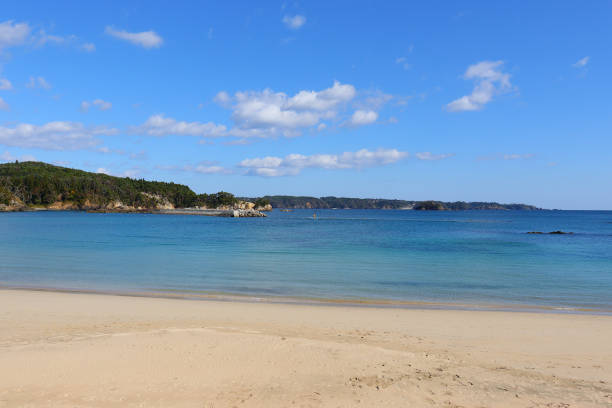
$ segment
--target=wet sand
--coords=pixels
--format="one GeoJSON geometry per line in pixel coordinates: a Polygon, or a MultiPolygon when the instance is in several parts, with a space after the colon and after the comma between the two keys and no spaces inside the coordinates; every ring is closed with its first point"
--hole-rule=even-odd
{"type": "Polygon", "coordinates": [[[389,308],[190,300],[13,290],[0,290],[0,407],[133,407],[142,406],[165,407],[354,407],[612,407],[612,316],[460,310],[428,310],[389,308]]]}

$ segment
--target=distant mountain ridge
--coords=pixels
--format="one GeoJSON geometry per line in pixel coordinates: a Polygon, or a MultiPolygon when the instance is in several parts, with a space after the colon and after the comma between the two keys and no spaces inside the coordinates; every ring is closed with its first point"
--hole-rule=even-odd
{"type": "MultiPolygon", "coordinates": [[[[535,206],[524,204],[502,204],[495,202],[467,202],[415,201],[390,199],[351,198],[330,196],[326,197],[290,196],[274,195],[276,196],[264,196],[259,199],[269,202],[273,208],[277,208],[300,209],[304,208],[321,209],[400,209],[423,210],[539,210],[535,206]]],[[[254,199],[247,198],[247,202],[254,199]]]]}

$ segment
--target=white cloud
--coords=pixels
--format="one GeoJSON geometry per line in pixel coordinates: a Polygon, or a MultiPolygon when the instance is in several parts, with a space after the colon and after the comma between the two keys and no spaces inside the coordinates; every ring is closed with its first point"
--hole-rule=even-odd
{"type": "Polygon", "coordinates": [[[90,52],[92,52],[96,50],[96,47],[94,43],[83,43],[80,48],[85,51],[90,52]]]}
{"type": "Polygon", "coordinates": [[[299,135],[302,129],[314,127],[320,124],[320,120],[334,118],[342,106],[356,97],[356,91],[353,85],[345,84],[335,81],[331,87],[320,91],[303,90],[292,96],[271,90],[238,92],[232,97],[225,92],[218,93],[214,100],[221,105],[233,111],[231,117],[235,125],[232,129],[227,131],[227,135],[243,138],[254,137],[267,137],[279,134],[290,137],[299,135]]]}
{"type": "Polygon", "coordinates": [[[110,172],[105,168],[101,167],[96,170],[96,173],[101,174],[111,175],[110,174],[110,172]]]}
{"type": "Polygon", "coordinates": [[[448,158],[454,156],[454,154],[433,154],[430,152],[420,152],[415,154],[416,158],[420,160],[434,161],[448,158]]]}
{"type": "Polygon", "coordinates": [[[232,127],[211,122],[186,122],[167,117],[162,114],[153,115],[144,124],[130,128],[132,132],[154,136],[177,135],[184,135],[206,137],[233,137],[239,139],[241,144],[250,138],[262,138],[280,136],[291,137],[300,136],[304,130],[321,131],[327,127],[330,121],[357,126],[372,123],[378,119],[377,111],[392,97],[381,92],[367,93],[368,97],[355,104],[360,106],[351,118],[346,116],[347,105],[357,97],[355,86],[335,81],[331,87],[319,91],[303,90],[291,95],[266,89],[262,91],[241,91],[231,95],[225,91],[221,91],[214,98],[214,102],[231,111],[232,127]]]}
{"type": "Polygon", "coordinates": [[[13,88],[12,84],[9,80],[4,78],[0,78],[0,90],[12,90],[13,88]]]}
{"type": "Polygon", "coordinates": [[[135,33],[131,33],[124,30],[117,30],[110,26],[106,26],[105,33],[113,37],[124,40],[147,49],[154,48],[159,48],[163,43],[163,39],[158,34],[151,30],[143,32],[135,33]]]}
{"type": "Polygon", "coordinates": [[[309,168],[334,169],[351,169],[380,166],[394,163],[408,157],[408,153],[399,151],[395,149],[379,149],[375,151],[370,151],[365,148],[355,152],[345,152],[339,155],[323,154],[308,155],[294,154],[287,155],[283,158],[270,156],[261,158],[246,159],[240,162],[237,166],[248,169],[246,174],[270,177],[292,175],[296,175],[300,173],[302,169],[309,168]]]}
{"type": "Polygon", "coordinates": [[[10,108],[8,104],[0,97],[0,110],[9,110],[10,108]]]}
{"type": "Polygon", "coordinates": [[[52,87],[50,83],[46,81],[44,77],[40,76],[36,77],[30,76],[29,82],[25,84],[27,88],[39,88],[48,90],[52,87]]]}
{"type": "Polygon", "coordinates": [[[0,24],[0,50],[12,46],[20,45],[26,42],[29,37],[31,30],[27,23],[14,23],[11,19],[0,24]]]}
{"type": "Polygon", "coordinates": [[[81,111],[86,112],[90,109],[91,106],[96,106],[99,110],[104,111],[108,110],[112,108],[112,103],[101,99],[96,99],[90,102],[88,101],[82,101],[80,105],[80,107],[81,111]]]}
{"type": "Polygon", "coordinates": [[[231,98],[229,94],[225,91],[221,91],[215,96],[214,100],[216,103],[224,107],[227,107],[231,101],[231,98]]]}
{"type": "Polygon", "coordinates": [[[8,146],[27,148],[37,148],[49,150],[68,150],[91,149],[97,146],[100,142],[97,136],[117,134],[118,130],[104,127],[89,127],[77,122],[73,122],[55,121],[40,125],[21,123],[11,127],[0,126],[0,144],[8,146]]]}
{"type": "Polygon", "coordinates": [[[139,126],[131,128],[131,132],[135,133],[161,137],[170,135],[189,136],[211,137],[224,136],[228,128],[222,125],[217,125],[211,122],[206,123],[178,121],[172,118],[166,117],[159,113],[148,118],[146,122],[139,126]]]}
{"type": "Polygon", "coordinates": [[[358,110],[353,113],[347,125],[354,126],[361,126],[371,124],[375,122],[378,118],[378,113],[370,110],[366,111],[367,110],[358,110]]]}
{"type": "Polygon", "coordinates": [[[446,109],[452,112],[480,110],[488,103],[492,100],[494,95],[508,91],[513,88],[510,82],[510,75],[501,71],[503,61],[485,61],[469,66],[464,75],[464,79],[472,79],[476,82],[472,93],[455,100],[446,105],[446,109]]]}
{"type": "Polygon", "coordinates": [[[298,29],[302,27],[306,22],[306,18],[305,17],[301,15],[297,15],[293,16],[285,15],[282,20],[282,21],[288,28],[293,29],[298,29]]]}
{"type": "Polygon", "coordinates": [[[573,67],[580,68],[585,67],[588,63],[591,57],[587,56],[577,61],[576,63],[572,64],[573,67]]]}
{"type": "Polygon", "coordinates": [[[334,108],[340,104],[351,100],[356,96],[356,91],[353,85],[347,84],[342,84],[335,80],[333,86],[324,90],[318,92],[314,91],[306,91],[304,90],[299,92],[287,101],[287,108],[300,111],[306,110],[325,111],[334,108]]]}

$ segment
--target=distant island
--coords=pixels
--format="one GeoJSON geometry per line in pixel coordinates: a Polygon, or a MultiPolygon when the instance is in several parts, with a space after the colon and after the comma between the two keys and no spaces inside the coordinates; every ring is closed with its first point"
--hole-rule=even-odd
{"type": "MultiPolygon", "coordinates": [[[[535,206],[524,204],[502,204],[495,202],[464,202],[460,201],[456,202],[426,201],[413,201],[390,199],[350,198],[329,196],[320,198],[303,196],[278,196],[265,196],[257,199],[262,202],[269,203],[272,208],[295,209],[392,209],[415,210],[539,210],[535,206]]],[[[254,199],[248,198],[243,198],[249,201],[254,199]]]]}
{"type": "Polygon", "coordinates": [[[0,211],[69,210],[82,210],[94,212],[149,212],[169,214],[187,214],[243,217],[265,216],[264,212],[274,208],[291,209],[392,209],[415,210],[538,210],[535,206],[523,204],[502,204],[494,202],[464,202],[412,201],[389,199],[371,199],[338,197],[268,196],[253,198],[237,198],[233,194],[221,191],[213,194],[196,194],[187,186],[170,182],[149,181],[89,172],[38,162],[16,162],[0,164],[0,211]]]}

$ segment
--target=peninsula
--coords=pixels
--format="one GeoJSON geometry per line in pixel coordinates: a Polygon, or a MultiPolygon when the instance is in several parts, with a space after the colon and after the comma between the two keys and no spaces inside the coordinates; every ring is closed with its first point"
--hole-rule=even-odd
{"type": "Polygon", "coordinates": [[[238,217],[261,217],[266,215],[260,211],[272,209],[261,201],[249,202],[237,199],[233,194],[221,191],[213,194],[197,194],[188,187],[180,184],[118,177],[57,166],[40,162],[16,162],[0,164],[0,211],[75,210],[81,210],[93,212],[112,212],[204,215],[238,217]]]}

